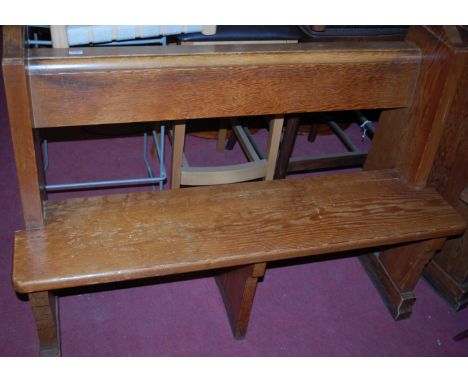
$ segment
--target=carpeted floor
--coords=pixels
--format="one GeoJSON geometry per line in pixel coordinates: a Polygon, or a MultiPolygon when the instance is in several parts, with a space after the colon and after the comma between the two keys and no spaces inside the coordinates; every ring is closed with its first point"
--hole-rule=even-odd
{"type": "MultiPolygon", "coordinates": [[[[417,300],[411,319],[397,322],[392,319],[366,274],[355,257],[344,257],[336,260],[326,259],[270,264],[263,282],[259,283],[246,340],[238,341],[233,339],[223,304],[212,274],[195,274],[146,282],[134,287],[113,285],[104,288],[64,293],[60,300],[63,356],[468,356],[468,340],[456,343],[451,337],[468,328],[468,310],[457,313],[438,297],[425,281],[420,281],[416,289],[417,300]]],[[[37,354],[38,342],[32,314],[25,297],[15,294],[11,284],[13,232],[24,227],[2,83],[0,83],[0,273],[0,356],[32,356],[37,354]]],[[[51,183],[146,176],[142,158],[142,137],[105,138],[92,134],[93,130],[84,133],[96,139],[67,142],[50,142],[50,164],[46,179],[51,183]]],[[[231,163],[244,160],[238,145],[232,152],[216,153],[216,141],[189,136],[186,145],[187,156],[192,164],[231,163]]],[[[301,135],[293,155],[343,150],[342,145],[333,136],[322,136],[312,145],[301,135]]],[[[50,194],[50,199],[126,191],[119,189],[50,194]]],[[[360,142],[358,126],[354,125],[350,129],[353,140],[360,147],[369,146],[369,141],[360,142]]],[[[264,148],[266,140],[266,133],[262,130],[255,136],[264,148]]],[[[170,155],[166,154],[166,163],[169,169],[170,155]]],[[[148,190],[141,186],[135,191],[148,190]]]]}

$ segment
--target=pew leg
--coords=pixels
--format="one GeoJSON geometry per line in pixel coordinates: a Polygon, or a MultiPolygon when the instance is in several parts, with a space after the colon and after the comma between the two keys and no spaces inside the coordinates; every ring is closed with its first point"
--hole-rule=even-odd
{"type": "Polygon", "coordinates": [[[223,273],[215,278],[221,292],[235,338],[240,339],[244,338],[246,334],[251,311],[255,294],[258,278],[264,275],[266,267],[266,263],[260,263],[252,265],[243,266],[223,273]]]}
{"type": "Polygon", "coordinates": [[[423,273],[424,277],[438,294],[447,302],[451,305],[454,310],[458,311],[468,306],[468,282],[461,283],[448,273],[434,260],[428,264],[423,273]]]}
{"type": "Polygon", "coordinates": [[[375,286],[378,290],[382,298],[395,320],[408,318],[411,314],[413,305],[416,299],[414,289],[421,276],[423,269],[433,256],[435,252],[441,249],[446,238],[441,239],[435,239],[398,246],[392,247],[377,253],[360,256],[360,260],[375,286]]]}
{"type": "Polygon", "coordinates": [[[61,356],[60,335],[59,308],[58,301],[58,297],[49,292],[45,292],[37,292],[29,294],[29,299],[33,312],[36,323],[40,345],[40,356],[61,356]]]}

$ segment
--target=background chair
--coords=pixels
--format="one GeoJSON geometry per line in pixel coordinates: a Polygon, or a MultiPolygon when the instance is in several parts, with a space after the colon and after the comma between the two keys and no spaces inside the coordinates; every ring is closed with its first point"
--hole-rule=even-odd
{"type": "Polygon", "coordinates": [[[287,126],[281,143],[275,177],[277,179],[284,179],[288,173],[326,170],[338,168],[347,168],[358,167],[363,165],[367,156],[367,151],[359,149],[349,138],[344,127],[349,127],[351,122],[358,122],[362,133],[362,139],[371,139],[374,135],[374,128],[371,121],[360,111],[356,111],[351,113],[315,114],[290,116],[287,121],[287,126]],[[338,138],[348,151],[329,154],[303,157],[293,157],[292,155],[297,135],[299,134],[300,128],[302,121],[311,125],[308,135],[308,140],[313,143],[321,127],[326,127],[338,138]]]}
{"type": "Polygon", "coordinates": [[[273,179],[278,152],[282,129],[284,121],[283,117],[272,117],[269,123],[269,132],[267,148],[267,155],[261,153],[248,129],[240,124],[238,120],[234,119],[230,119],[223,122],[231,126],[233,132],[236,136],[248,160],[246,163],[224,166],[194,167],[190,166],[184,152],[186,124],[182,123],[175,124],[173,128],[172,141],[173,147],[172,170],[172,188],[178,188],[182,185],[195,186],[234,183],[248,181],[256,179],[262,179],[269,180],[273,179]]]}

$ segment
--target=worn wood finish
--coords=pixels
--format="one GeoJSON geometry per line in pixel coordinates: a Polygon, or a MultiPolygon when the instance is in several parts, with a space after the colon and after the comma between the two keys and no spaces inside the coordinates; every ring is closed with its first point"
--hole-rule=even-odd
{"type": "MultiPolygon", "coordinates": [[[[412,43],[419,47],[424,58],[421,65],[420,72],[412,104],[408,108],[389,110],[382,112],[379,122],[379,126],[374,136],[372,145],[364,166],[365,170],[388,168],[396,168],[407,182],[411,185],[422,187],[427,182],[447,119],[451,119],[449,111],[456,95],[456,90],[464,71],[464,49],[452,46],[444,28],[438,27],[411,27],[406,38],[407,42],[412,43]]],[[[385,272],[390,279],[397,276],[390,273],[381,262],[377,264],[374,255],[369,255],[365,264],[369,274],[385,272]]],[[[376,284],[378,278],[373,278],[376,284]]],[[[403,269],[408,265],[402,264],[403,269]]],[[[380,289],[386,288],[381,284],[380,289]]]]}
{"type": "Polygon", "coordinates": [[[379,120],[379,127],[376,133],[365,164],[365,169],[398,168],[402,176],[411,184],[418,186],[424,186],[428,178],[443,130],[444,122],[448,115],[448,110],[455,94],[454,90],[458,83],[463,72],[463,63],[460,59],[461,50],[448,45],[443,36],[438,35],[432,30],[426,27],[410,27],[406,40],[417,45],[421,50],[424,59],[421,64],[420,72],[412,104],[407,108],[383,111],[379,120]]]}
{"type": "Polygon", "coordinates": [[[432,257],[436,251],[440,250],[446,239],[445,237],[414,244],[409,244],[395,250],[391,249],[384,250],[378,255],[381,262],[385,267],[388,273],[391,274],[394,281],[401,290],[410,290],[414,289],[423,269],[432,257]]]}
{"type": "MultiPolygon", "coordinates": [[[[435,187],[440,194],[451,204],[468,223],[468,201],[463,201],[463,191],[467,190],[468,180],[468,57],[468,50],[464,49],[464,53],[459,53],[460,60],[464,59],[464,68],[463,73],[454,91],[454,96],[444,123],[443,133],[439,147],[429,179],[429,185],[435,187]]],[[[468,235],[466,231],[462,237],[448,239],[441,251],[435,255],[433,260],[423,274],[435,289],[441,295],[457,310],[461,309],[468,305],[468,235]]]]}
{"type": "MultiPolygon", "coordinates": [[[[63,288],[218,268],[242,266],[282,259],[436,239],[460,233],[466,225],[434,190],[414,189],[410,185],[424,185],[453,91],[462,70],[449,43],[455,36],[445,31],[444,39],[437,35],[436,29],[413,28],[407,42],[341,43],[207,47],[169,47],[83,48],[81,56],[70,55],[68,49],[30,49],[25,66],[20,39],[6,49],[13,58],[8,64],[21,66],[21,70],[6,73],[13,84],[21,77],[22,104],[32,103],[33,123],[29,114],[28,129],[75,125],[214,117],[375,108],[408,108],[384,113],[373,152],[385,151],[368,162],[367,169],[398,167],[410,187],[392,172],[382,171],[295,180],[122,195],[88,198],[46,203],[47,226],[16,234],[13,277],[14,285],[19,292],[33,293],[63,288]]],[[[405,266],[411,275],[404,278],[404,284],[411,284],[419,268],[406,261],[405,266]]],[[[34,145],[26,139],[25,152],[34,153],[34,145]]],[[[401,297],[400,290],[389,288],[390,292],[401,297]]],[[[380,257],[365,258],[383,264],[380,257]]],[[[396,286],[392,275],[385,281],[396,286]]],[[[19,182],[23,192],[29,188],[19,182]]],[[[39,191],[40,180],[32,192],[39,191]]]]}
{"type": "Polygon", "coordinates": [[[196,188],[84,198],[47,202],[47,223],[44,228],[16,233],[15,240],[13,282],[17,291],[23,293],[155,276],[242,265],[291,258],[450,236],[462,232],[466,224],[433,189],[415,190],[407,187],[392,170],[369,172],[196,188]]]}
{"type": "Polygon", "coordinates": [[[399,320],[407,318],[411,315],[412,308],[416,300],[416,297],[414,291],[401,291],[394,282],[391,276],[386,270],[379,258],[377,253],[372,253],[374,254],[360,256],[359,259],[363,267],[366,271],[374,285],[378,291],[383,301],[389,310],[394,319],[399,320]]]}
{"type": "Polygon", "coordinates": [[[83,49],[83,56],[67,55],[52,49],[36,49],[31,52],[28,63],[35,127],[49,127],[157,120],[173,120],[244,115],[261,115],[330,110],[402,107],[410,105],[420,61],[419,50],[410,45],[399,42],[377,43],[332,43],[234,46],[202,46],[154,47],[122,49],[100,48],[83,49]],[[316,89],[322,89],[318,98],[316,89]],[[342,89],[337,92],[325,90],[342,89]]]}
{"type": "MultiPolygon", "coordinates": [[[[424,277],[443,299],[448,303],[457,311],[462,309],[468,306],[468,282],[461,283],[439,265],[438,260],[439,253],[438,252],[424,270],[423,275],[424,277]]],[[[445,246],[442,251],[447,251],[445,246]]],[[[457,239],[448,239],[452,241],[457,239]]],[[[454,252],[449,252],[447,253],[451,254],[454,252]]]]}
{"type": "Polygon", "coordinates": [[[233,269],[223,273],[215,278],[216,280],[224,301],[234,336],[237,340],[245,337],[253,304],[258,278],[263,277],[266,269],[266,263],[256,263],[258,264],[249,265],[233,269]]]}
{"type": "Polygon", "coordinates": [[[58,297],[46,291],[44,292],[29,293],[29,298],[36,324],[39,338],[41,356],[61,356],[60,333],[59,308],[58,301],[58,297]]]}
{"type": "Polygon", "coordinates": [[[45,197],[42,187],[44,183],[42,167],[41,150],[37,139],[33,131],[32,119],[28,87],[28,81],[26,77],[24,58],[25,54],[22,46],[23,36],[21,28],[4,26],[3,31],[3,71],[5,91],[12,139],[24,218],[26,227],[33,228],[43,224],[42,201],[45,197]]]}
{"type": "Polygon", "coordinates": [[[408,318],[411,314],[413,306],[416,300],[414,289],[424,267],[443,243],[445,238],[413,243],[383,250],[379,253],[375,253],[371,255],[360,256],[360,260],[383,299],[392,316],[397,320],[408,318]]]}

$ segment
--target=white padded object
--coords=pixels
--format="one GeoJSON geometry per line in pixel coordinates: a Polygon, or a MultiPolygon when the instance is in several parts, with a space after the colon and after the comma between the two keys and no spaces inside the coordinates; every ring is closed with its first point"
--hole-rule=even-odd
{"type": "Polygon", "coordinates": [[[144,26],[126,25],[117,25],[97,26],[78,25],[74,26],[67,26],[67,34],[69,46],[79,45],[83,45],[91,43],[107,43],[115,41],[133,40],[137,38],[147,38],[172,35],[184,33],[190,33],[201,32],[205,34],[214,34],[216,29],[211,26],[195,25],[148,25],[144,26]]]}

